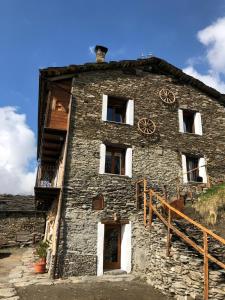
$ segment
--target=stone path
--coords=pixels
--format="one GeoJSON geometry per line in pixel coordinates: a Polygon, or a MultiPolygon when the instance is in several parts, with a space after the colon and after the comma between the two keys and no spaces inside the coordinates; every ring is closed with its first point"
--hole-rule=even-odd
{"type": "Polygon", "coordinates": [[[113,275],[106,275],[98,277],[94,276],[71,277],[65,280],[59,279],[54,281],[49,278],[47,273],[43,274],[35,274],[33,267],[33,249],[31,248],[22,249],[16,250],[20,253],[13,253],[8,257],[0,259],[0,268],[2,263],[3,265],[0,274],[0,300],[19,300],[20,298],[17,293],[17,289],[25,288],[31,285],[34,286],[38,286],[42,285],[48,286],[62,284],[82,284],[86,282],[91,283],[112,282],[131,281],[135,279],[136,277],[132,275],[125,275],[123,274],[115,276],[113,275]]]}
{"type": "Polygon", "coordinates": [[[13,271],[16,266],[21,263],[21,257],[25,250],[23,249],[13,249],[7,250],[9,249],[7,249],[1,250],[0,255],[0,299],[9,300],[17,300],[20,298],[17,295],[16,289],[12,283],[10,283],[10,275],[13,271]]]}
{"type": "Polygon", "coordinates": [[[137,299],[137,295],[142,295],[140,299],[156,300],[169,299],[153,288],[137,278],[136,276],[129,274],[120,274],[115,276],[111,274],[97,277],[93,276],[72,277],[65,279],[52,280],[48,278],[48,274],[35,274],[33,266],[33,248],[27,248],[25,249],[18,249],[19,253],[15,253],[8,257],[1,259],[0,260],[0,300],[33,300],[46,299],[50,297],[50,299],[62,299],[69,300],[74,299],[74,292],[77,296],[77,299],[81,300],[98,299],[111,300],[118,299],[117,291],[119,291],[121,300],[128,300],[137,299]],[[103,291],[110,295],[105,298],[105,294],[102,295],[103,291]],[[6,265],[1,269],[1,264],[6,265]],[[95,294],[93,299],[93,293],[95,294]]]}
{"type": "MultiPolygon", "coordinates": [[[[15,250],[9,249],[13,252],[7,257],[7,252],[5,253],[6,257],[0,260],[0,265],[1,269],[0,276],[0,300],[18,300],[20,299],[16,291],[16,287],[22,287],[34,284],[44,284],[48,285],[54,282],[47,278],[47,274],[43,274],[39,275],[35,274],[33,268],[33,248],[28,248],[26,249],[17,249],[15,250]]],[[[4,252],[2,254],[4,257],[4,252]]]]}

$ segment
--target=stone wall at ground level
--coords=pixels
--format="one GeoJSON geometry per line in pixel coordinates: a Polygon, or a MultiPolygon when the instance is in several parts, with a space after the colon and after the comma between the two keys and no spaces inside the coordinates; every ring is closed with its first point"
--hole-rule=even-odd
{"type": "Polygon", "coordinates": [[[9,246],[14,246],[27,245],[32,243],[33,239],[34,233],[36,237],[36,241],[40,240],[44,233],[45,225],[45,218],[43,214],[30,213],[22,212],[0,212],[0,247],[9,246]]]}
{"type": "MultiPolygon", "coordinates": [[[[158,221],[154,220],[151,230],[148,228],[144,229],[144,226],[139,222],[133,222],[133,273],[144,276],[150,284],[164,293],[173,295],[175,298],[185,300],[184,296],[188,295],[195,299],[202,299],[203,295],[203,257],[192,249],[194,248],[189,247],[182,241],[174,236],[171,249],[171,254],[168,258],[166,255],[166,248],[167,230],[163,224],[158,221]]],[[[225,276],[222,270],[215,269],[215,266],[210,265],[209,270],[209,299],[214,300],[221,300],[225,299],[225,276]]],[[[202,246],[200,240],[198,245],[202,246]]]]}

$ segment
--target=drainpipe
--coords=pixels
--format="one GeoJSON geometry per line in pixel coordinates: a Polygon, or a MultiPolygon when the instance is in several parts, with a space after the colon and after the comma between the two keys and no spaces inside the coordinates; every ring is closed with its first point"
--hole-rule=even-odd
{"type": "Polygon", "coordinates": [[[63,158],[63,168],[62,185],[60,191],[58,203],[57,212],[55,222],[55,238],[53,241],[53,249],[50,266],[49,271],[49,277],[53,279],[55,279],[56,267],[58,259],[59,237],[60,239],[60,227],[62,212],[62,206],[63,194],[64,182],[66,165],[68,150],[68,142],[70,126],[71,119],[72,99],[73,95],[72,94],[72,90],[73,86],[74,78],[72,79],[71,94],[69,108],[68,120],[67,129],[67,133],[65,142],[65,146],[63,158]]]}

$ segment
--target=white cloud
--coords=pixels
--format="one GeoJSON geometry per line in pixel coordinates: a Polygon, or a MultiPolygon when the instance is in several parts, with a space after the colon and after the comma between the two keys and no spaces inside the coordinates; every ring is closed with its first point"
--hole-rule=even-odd
{"type": "Polygon", "coordinates": [[[36,154],[35,137],[33,132],[26,123],[26,115],[18,113],[15,107],[7,106],[9,107],[0,107],[0,179],[0,193],[23,194],[33,194],[33,191],[36,171],[28,171],[29,164],[36,154]]]}
{"type": "Polygon", "coordinates": [[[207,52],[206,56],[209,64],[212,69],[218,72],[221,72],[225,74],[225,16],[224,18],[220,18],[215,22],[213,24],[198,32],[198,38],[201,43],[207,47],[207,52]]]}
{"type": "Polygon", "coordinates": [[[214,88],[222,93],[225,93],[225,82],[223,82],[218,74],[209,70],[207,74],[202,74],[197,71],[193,66],[188,66],[187,68],[183,69],[184,72],[198,79],[203,82],[207,85],[214,88]]]}
{"type": "Polygon", "coordinates": [[[206,53],[199,59],[192,58],[188,60],[189,66],[182,71],[192,76],[197,78],[202,81],[206,84],[214,88],[223,93],[225,93],[225,83],[222,79],[220,75],[225,74],[225,17],[217,19],[213,24],[201,30],[197,34],[198,39],[206,48],[206,53]],[[208,65],[208,70],[205,75],[200,73],[195,69],[195,64],[205,61],[208,65]]]}

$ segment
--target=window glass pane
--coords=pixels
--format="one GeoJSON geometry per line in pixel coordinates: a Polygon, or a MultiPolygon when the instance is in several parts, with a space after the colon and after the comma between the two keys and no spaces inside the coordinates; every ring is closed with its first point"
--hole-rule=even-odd
{"type": "Polygon", "coordinates": [[[193,133],[194,133],[194,117],[195,113],[190,111],[185,111],[184,109],[183,114],[183,118],[184,132],[193,133]]]}
{"type": "Polygon", "coordinates": [[[123,99],[113,98],[115,97],[109,97],[108,99],[107,118],[108,121],[113,121],[118,123],[122,123],[125,122],[126,111],[127,101],[123,99]]]}
{"type": "Polygon", "coordinates": [[[115,115],[115,120],[113,121],[117,122],[122,123],[123,121],[121,114],[117,113],[115,115]]]}
{"type": "Polygon", "coordinates": [[[198,166],[198,158],[192,157],[187,157],[187,165],[188,177],[188,181],[197,181],[198,173],[199,173],[198,169],[196,169],[198,166]],[[195,169],[197,170],[192,170],[195,169]]]}
{"type": "Polygon", "coordinates": [[[107,151],[106,154],[106,159],[105,164],[106,162],[105,168],[105,172],[108,173],[112,173],[112,153],[107,151]]]}
{"type": "Polygon", "coordinates": [[[115,165],[114,166],[114,174],[121,174],[121,153],[115,153],[114,158],[115,165]]]}
{"type": "Polygon", "coordinates": [[[109,121],[113,121],[113,110],[115,110],[111,107],[108,107],[107,110],[107,120],[109,121]]]}

